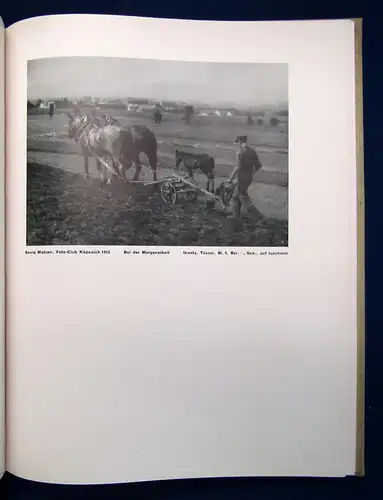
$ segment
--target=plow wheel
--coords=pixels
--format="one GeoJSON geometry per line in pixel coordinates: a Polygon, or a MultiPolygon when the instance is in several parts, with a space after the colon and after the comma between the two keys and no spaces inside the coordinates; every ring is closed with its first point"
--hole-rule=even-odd
{"type": "MultiPolygon", "coordinates": [[[[197,189],[194,189],[188,186],[187,185],[187,189],[184,194],[185,198],[188,202],[194,202],[197,198],[197,189]]],[[[188,178],[188,182],[190,182],[196,186],[197,188],[197,186],[196,182],[192,179],[188,178]]]]}
{"type": "Polygon", "coordinates": [[[177,200],[177,193],[176,189],[172,183],[168,181],[166,181],[162,183],[161,188],[161,196],[163,200],[166,204],[171,205],[175,204],[177,200]]]}
{"type": "Polygon", "coordinates": [[[220,194],[221,199],[224,206],[228,206],[233,195],[235,186],[234,183],[222,182],[219,188],[220,194]]]}

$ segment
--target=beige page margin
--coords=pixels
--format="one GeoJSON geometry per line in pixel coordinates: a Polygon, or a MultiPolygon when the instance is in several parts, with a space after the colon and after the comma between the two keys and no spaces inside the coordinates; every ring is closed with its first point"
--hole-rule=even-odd
{"type": "Polygon", "coordinates": [[[356,120],[356,152],[357,174],[357,197],[358,201],[357,226],[357,330],[358,334],[357,345],[358,358],[357,363],[357,431],[356,442],[357,446],[356,453],[356,475],[364,476],[365,472],[364,455],[364,443],[365,393],[365,277],[365,228],[364,185],[364,150],[363,127],[363,83],[362,60],[362,19],[353,19],[355,30],[355,64],[356,120]]]}

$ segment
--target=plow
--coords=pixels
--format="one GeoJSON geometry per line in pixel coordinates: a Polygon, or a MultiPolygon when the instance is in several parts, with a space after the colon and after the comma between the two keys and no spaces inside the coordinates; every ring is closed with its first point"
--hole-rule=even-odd
{"type": "Polygon", "coordinates": [[[233,195],[235,184],[227,181],[222,181],[218,189],[218,195],[198,186],[193,178],[188,178],[175,174],[168,175],[159,180],[129,180],[119,174],[105,161],[101,158],[96,156],[97,159],[109,170],[111,174],[123,180],[125,183],[133,185],[137,184],[146,186],[153,185],[159,185],[161,197],[164,203],[169,206],[176,204],[181,196],[190,203],[196,201],[199,193],[208,197],[211,201],[219,203],[223,209],[227,207],[233,195]]]}
{"type": "Polygon", "coordinates": [[[150,184],[159,184],[160,188],[161,198],[166,205],[175,205],[180,197],[182,197],[190,203],[196,201],[198,194],[202,194],[208,197],[213,202],[219,203],[223,208],[227,207],[232,197],[234,190],[234,184],[222,181],[218,190],[219,196],[200,187],[196,183],[192,178],[186,178],[175,174],[164,177],[163,179],[156,181],[126,181],[133,184],[136,182],[150,184]]]}

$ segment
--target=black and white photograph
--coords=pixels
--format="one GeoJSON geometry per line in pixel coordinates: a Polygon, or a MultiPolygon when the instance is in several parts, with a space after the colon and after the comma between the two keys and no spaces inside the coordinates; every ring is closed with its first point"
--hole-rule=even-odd
{"type": "Polygon", "coordinates": [[[289,115],[288,92],[288,65],[280,63],[226,63],[95,57],[62,57],[28,60],[27,119],[27,177],[26,244],[30,246],[53,245],[231,247],[288,247],[288,131],[289,115]]]}

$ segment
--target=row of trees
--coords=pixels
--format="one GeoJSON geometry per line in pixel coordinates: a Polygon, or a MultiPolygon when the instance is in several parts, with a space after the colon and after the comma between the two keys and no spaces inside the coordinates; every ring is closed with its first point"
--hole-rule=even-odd
{"type": "MultiPolygon", "coordinates": [[[[71,107],[75,104],[66,98],[62,98],[64,99],[55,99],[54,101],[56,108],[67,108],[71,107]]],[[[27,103],[27,108],[30,109],[35,109],[40,108],[41,104],[43,103],[43,99],[38,99],[35,101],[28,100],[27,103]]]]}
{"type": "MultiPolygon", "coordinates": [[[[284,110],[277,111],[273,114],[277,117],[287,117],[288,115],[288,110],[286,109],[282,109],[284,110]]],[[[266,112],[261,110],[262,111],[258,111],[250,112],[251,115],[257,117],[265,117],[267,113],[266,112]]]]}
{"type": "MultiPolygon", "coordinates": [[[[270,125],[274,126],[278,126],[280,124],[280,120],[276,117],[272,117],[270,120],[270,125]]],[[[262,120],[262,122],[261,125],[263,122],[262,120]]]]}
{"type": "MultiPolygon", "coordinates": [[[[270,119],[266,119],[266,111],[256,111],[248,113],[247,125],[251,125],[255,122],[253,117],[256,117],[256,124],[261,126],[267,123],[276,128],[281,122],[281,118],[284,118],[288,116],[288,109],[285,110],[277,111],[270,119]]],[[[190,123],[191,119],[195,113],[195,107],[189,105],[170,110],[173,112],[183,113],[183,119],[188,123],[190,123]]],[[[67,98],[53,100],[57,109],[74,107],[74,103],[67,98]]],[[[125,103],[116,101],[103,104],[98,104],[98,106],[102,108],[121,109],[126,109],[125,103]]],[[[35,101],[27,100],[27,109],[39,108],[43,102],[40,98],[35,101]]],[[[82,102],[81,105],[85,107],[91,106],[92,105],[86,102],[82,102]]],[[[137,99],[134,101],[139,101],[142,103],[148,100],[142,99],[137,99]]]]}
{"type": "MultiPolygon", "coordinates": [[[[269,124],[274,127],[278,126],[281,122],[281,120],[275,116],[269,119],[269,124]]],[[[261,126],[262,125],[264,125],[266,121],[264,117],[259,117],[256,119],[256,123],[261,126]]],[[[252,125],[254,122],[252,117],[250,116],[249,116],[247,121],[248,125],[252,125]]]]}
{"type": "Polygon", "coordinates": [[[29,100],[27,102],[27,108],[30,109],[39,108],[41,105],[43,100],[39,99],[37,101],[33,102],[29,100]]]}

